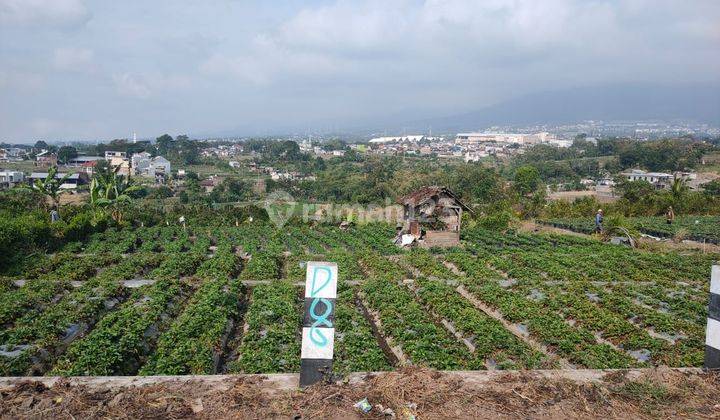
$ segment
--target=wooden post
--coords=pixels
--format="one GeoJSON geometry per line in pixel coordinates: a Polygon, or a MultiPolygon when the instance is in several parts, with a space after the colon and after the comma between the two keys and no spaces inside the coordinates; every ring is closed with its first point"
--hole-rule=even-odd
{"type": "Polygon", "coordinates": [[[710,296],[709,303],[706,336],[706,346],[704,367],[707,369],[720,369],[720,265],[713,265],[711,271],[710,296]]]}
{"type": "Polygon", "coordinates": [[[414,236],[419,237],[420,235],[420,229],[419,222],[416,220],[411,220],[409,223],[409,233],[414,236]]]}

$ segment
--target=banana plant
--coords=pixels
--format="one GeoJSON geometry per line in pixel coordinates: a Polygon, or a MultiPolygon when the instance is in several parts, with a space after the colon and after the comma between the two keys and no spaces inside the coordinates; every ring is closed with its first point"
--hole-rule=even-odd
{"type": "Polygon", "coordinates": [[[70,173],[65,174],[62,178],[57,178],[58,168],[53,166],[54,167],[49,168],[47,178],[35,180],[32,186],[32,189],[36,190],[50,198],[55,208],[59,211],[60,205],[59,198],[63,191],[62,191],[61,187],[70,176],[70,173]]]}
{"type": "Polygon", "coordinates": [[[96,174],[91,181],[90,190],[90,201],[93,206],[102,209],[108,209],[112,218],[116,223],[121,224],[123,220],[123,216],[128,204],[130,204],[132,200],[130,193],[141,189],[139,185],[134,185],[130,177],[118,174],[119,167],[114,170],[96,174]]]}

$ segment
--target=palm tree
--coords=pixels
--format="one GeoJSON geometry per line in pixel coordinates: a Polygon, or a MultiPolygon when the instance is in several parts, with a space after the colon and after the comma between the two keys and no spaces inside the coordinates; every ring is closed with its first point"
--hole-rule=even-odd
{"type": "Polygon", "coordinates": [[[69,177],[70,173],[65,174],[62,178],[58,178],[57,175],[58,169],[54,166],[49,169],[47,177],[43,180],[37,179],[32,186],[34,190],[36,190],[40,192],[51,199],[53,204],[53,207],[59,211],[60,204],[59,197],[63,191],[61,187],[69,177]]]}

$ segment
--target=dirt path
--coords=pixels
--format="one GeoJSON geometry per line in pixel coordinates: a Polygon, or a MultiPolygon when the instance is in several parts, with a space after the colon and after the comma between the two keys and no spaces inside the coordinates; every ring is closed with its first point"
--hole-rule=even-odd
{"type": "Polygon", "coordinates": [[[97,383],[61,380],[51,385],[29,381],[0,386],[0,418],[204,418],[213,419],[236,418],[281,418],[406,419],[411,415],[421,419],[468,418],[604,418],[712,418],[720,413],[720,376],[716,373],[662,369],[619,371],[521,371],[441,372],[417,368],[404,368],[397,371],[378,374],[354,374],[348,382],[315,386],[303,391],[296,390],[297,375],[274,375],[268,378],[258,375],[181,378],[145,378],[131,386],[131,378],[97,383]],[[354,405],[365,397],[372,406],[370,413],[362,414],[354,405]]]}

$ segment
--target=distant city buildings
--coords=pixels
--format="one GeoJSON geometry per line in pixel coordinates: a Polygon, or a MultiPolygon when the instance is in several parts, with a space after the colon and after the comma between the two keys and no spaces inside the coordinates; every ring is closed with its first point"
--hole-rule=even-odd
{"type": "Polygon", "coordinates": [[[370,144],[395,143],[400,142],[416,142],[420,141],[426,137],[423,135],[406,135],[402,136],[377,137],[369,140],[370,144]]]}
{"type": "Polygon", "coordinates": [[[511,133],[489,132],[481,133],[458,133],[456,136],[456,143],[461,144],[496,143],[518,144],[520,145],[551,144],[560,147],[569,147],[573,144],[571,140],[560,140],[554,135],[548,132],[529,133],[511,133]]]}
{"type": "Polygon", "coordinates": [[[508,133],[497,131],[490,132],[474,132],[458,133],[455,137],[445,136],[410,135],[377,137],[369,140],[370,152],[376,154],[436,156],[440,158],[457,158],[462,159],[466,162],[478,162],[490,156],[501,158],[522,154],[526,148],[538,144],[546,144],[558,147],[568,147],[572,145],[572,140],[559,139],[554,134],[544,131],[532,133],[508,133]]]}
{"type": "Polygon", "coordinates": [[[244,149],[242,144],[233,144],[229,145],[213,145],[213,146],[204,148],[200,153],[202,157],[212,157],[225,158],[238,156],[243,153],[244,149]]]}

